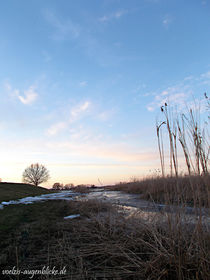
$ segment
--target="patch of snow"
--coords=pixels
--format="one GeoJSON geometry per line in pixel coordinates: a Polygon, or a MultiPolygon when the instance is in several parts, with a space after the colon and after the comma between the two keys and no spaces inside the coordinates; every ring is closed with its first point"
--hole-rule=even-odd
{"type": "Polygon", "coordinates": [[[18,200],[13,200],[6,202],[4,202],[0,203],[0,210],[4,208],[3,207],[8,205],[23,204],[31,204],[35,202],[40,202],[50,200],[72,200],[77,196],[81,194],[79,193],[78,193],[70,191],[62,191],[58,193],[44,194],[39,196],[29,197],[22,198],[18,200]]]}
{"type": "Polygon", "coordinates": [[[73,214],[75,215],[70,215],[63,218],[65,219],[73,219],[81,216],[79,215],[81,214],[73,214]]]}

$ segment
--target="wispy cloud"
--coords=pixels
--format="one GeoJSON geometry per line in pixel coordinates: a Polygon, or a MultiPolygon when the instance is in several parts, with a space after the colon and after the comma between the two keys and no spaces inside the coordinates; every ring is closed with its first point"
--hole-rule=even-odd
{"type": "Polygon", "coordinates": [[[87,81],[81,81],[79,84],[80,87],[84,87],[87,86],[87,81]]]}
{"type": "Polygon", "coordinates": [[[24,91],[24,95],[20,95],[19,92],[19,90],[17,95],[19,99],[23,104],[27,105],[31,104],[37,99],[38,95],[33,86],[32,85],[29,89],[24,91]]]}
{"type": "Polygon", "coordinates": [[[191,108],[196,108],[196,102],[198,106],[200,111],[205,111],[205,101],[202,95],[198,99],[194,94],[196,89],[202,85],[210,85],[210,71],[207,72],[202,74],[196,77],[192,76],[189,76],[183,79],[183,81],[173,86],[168,87],[164,90],[151,93],[152,94],[149,95],[154,97],[152,102],[150,102],[147,106],[147,110],[151,112],[155,110],[156,108],[160,108],[164,103],[168,103],[172,105],[173,107],[177,107],[177,109],[181,109],[181,110],[187,106],[191,108]],[[193,102],[191,101],[193,98],[193,102]]]}
{"type": "Polygon", "coordinates": [[[69,130],[70,134],[70,139],[74,141],[82,141],[83,143],[92,137],[91,133],[89,129],[83,127],[83,125],[80,125],[75,128],[72,128],[69,130]]]}
{"type": "Polygon", "coordinates": [[[108,15],[105,15],[99,18],[99,21],[102,22],[107,22],[115,19],[119,19],[124,15],[128,13],[128,11],[126,10],[119,10],[115,12],[108,15]]]}
{"type": "Polygon", "coordinates": [[[200,80],[202,84],[209,85],[210,85],[210,71],[209,71],[205,73],[204,73],[200,76],[200,80]]]}
{"type": "Polygon", "coordinates": [[[171,23],[172,23],[173,19],[170,15],[165,15],[162,21],[163,26],[166,28],[168,28],[171,23]]]}
{"type": "Polygon", "coordinates": [[[67,127],[67,123],[65,122],[59,122],[54,124],[47,130],[47,134],[51,136],[53,136],[57,134],[57,133],[61,131],[67,127]]]}
{"type": "Polygon", "coordinates": [[[92,139],[88,142],[85,143],[79,139],[75,139],[78,141],[74,141],[68,142],[69,141],[61,142],[63,141],[55,142],[47,142],[45,146],[49,149],[53,149],[56,152],[65,152],[65,154],[75,154],[82,157],[89,156],[102,159],[108,159],[111,161],[115,160],[121,162],[133,162],[148,161],[155,158],[154,152],[147,151],[143,152],[134,151],[129,145],[120,143],[109,143],[101,141],[92,141],[92,139]]]}
{"type": "Polygon", "coordinates": [[[81,104],[76,106],[71,110],[70,115],[70,122],[74,121],[78,119],[80,117],[86,112],[89,110],[91,103],[88,101],[86,101],[81,104]]]}
{"type": "MultiPolygon", "coordinates": [[[[57,12],[53,12],[49,10],[44,12],[44,17],[46,21],[51,27],[51,32],[50,37],[55,41],[61,42],[69,40],[73,41],[77,44],[77,48],[80,49],[86,55],[97,62],[100,66],[115,65],[119,63],[123,60],[134,60],[139,59],[133,56],[126,57],[124,56],[116,55],[114,50],[107,44],[102,43],[98,38],[95,33],[95,27],[91,28],[91,25],[86,26],[81,23],[73,22],[71,19],[58,16],[57,12]]],[[[106,23],[113,20],[118,20],[122,18],[125,14],[130,13],[130,10],[119,9],[112,13],[106,15],[106,14],[96,19],[97,22],[106,23]]],[[[84,86],[83,84],[79,86],[84,86]]]]}
{"type": "Polygon", "coordinates": [[[35,102],[38,97],[38,94],[35,88],[35,86],[31,86],[26,90],[23,91],[23,94],[20,93],[22,92],[18,89],[13,89],[10,83],[6,82],[8,83],[5,83],[5,89],[9,92],[12,97],[18,98],[21,103],[25,105],[30,105],[35,102]]]}
{"type": "Polygon", "coordinates": [[[50,126],[47,130],[47,134],[48,136],[52,136],[56,135],[69,127],[69,125],[84,117],[85,113],[86,113],[89,111],[91,104],[91,102],[90,101],[86,101],[84,102],[79,104],[73,107],[70,111],[69,117],[66,119],[62,121],[56,122],[50,126]]]}
{"type": "Polygon", "coordinates": [[[103,111],[98,114],[98,119],[102,121],[107,121],[111,119],[115,113],[115,111],[116,110],[113,109],[109,110],[103,111]]]}
{"type": "Polygon", "coordinates": [[[175,85],[177,86],[169,87],[159,93],[156,93],[153,101],[147,105],[147,110],[151,112],[155,110],[157,108],[159,108],[166,103],[169,103],[179,107],[179,108],[183,108],[186,104],[186,102],[189,97],[192,93],[192,91],[187,87],[183,87],[179,85],[175,85]]]}
{"type": "Polygon", "coordinates": [[[193,80],[194,77],[192,76],[188,76],[184,78],[184,81],[188,81],[193,80]]]}
{"type": "Polygon", "coordinates": [[[47,10],[46,12],[45,10],[44,16],[48,23],[54,28],[54,32],[52,36],[52,38],[59,41],[62,40],[69,39],[73,39],[77,38],[80,34],[80,26],[77,24],[72,22],[72,20],[68,19],[59,19],[56,14],[49,10],[47,10]]]}

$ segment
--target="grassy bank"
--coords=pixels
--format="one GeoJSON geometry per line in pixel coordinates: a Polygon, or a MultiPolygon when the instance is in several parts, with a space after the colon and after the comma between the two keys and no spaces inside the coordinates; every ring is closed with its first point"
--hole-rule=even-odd
{"type": "MultiPolygon", "coordinates": [[[[178,215],[173,219],[169,214],[167,223],[157,218],[151,223],[147,223],[140,218],[126,216],[117,212],[116,208],[107,203],[92,200],[80,202],[51,201],[29,205],[14,205],[6,207],[0,213],[1,236],[0,261],[0,269],[10,269],[14,266],[24,269],[39,269],[44,266],[55,267],[60,270],[65,266],[67,271],[66,276],[42,276],[33,279],[139,279],[147,280],[168,279],[190,279],[208,280],[210,275],[209,269],[210,255],[210,241],[208,227],[201,220],[196,224],[183,224],[178,215]],[[81,214],[80,218],[64,221],[63,217],[72,214],[81,214]]],[[[28,279],[28,276],[22,276],[11,279],[28,279]]]]}
{"type": "Polygon", "coordinates": [[[119,190],[128,193],[141,194],[141,198],[147,199],[153,201],[160,203],[175,204],[181,204],[185,203],[192,206],[194,205],[201,206],[210,207],[210,175],[206,175],[204,176],[179,176],[178,178],[174,177],[161,177],[147,178],[143,180],[136,180],[132,182],[126,182],[117,184],[113,186],[107,186],[106,189],[113,190],[119,190]]]}
{"type": "Polygon", "coordinates": [[[0,185],[0,202],[5,201],[14,200],[29,196],[36,196],[38,195],[51,193],[52,191],[42,187],[35,187],[34,185],[17,183],[5,183],[1,182],[0,185]]]}

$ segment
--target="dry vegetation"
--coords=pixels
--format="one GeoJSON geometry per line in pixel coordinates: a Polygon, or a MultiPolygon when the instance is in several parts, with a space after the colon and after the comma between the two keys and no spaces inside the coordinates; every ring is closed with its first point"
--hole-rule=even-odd
{"type": "MultiPolygon", "coordinates": [[[[209,279],[210,243],[208,228],[201,219],[195,224],[186,224],[182,223],[179,216],[168,215],[168,221],[164,222],[155,217],[151,224],[140,218],[126,216],[120,213],[110,204],[94,200],[79,202],[67,202],[53,201],[31,205],[10,206],[0,212],[1,226],[1,233],[0,270],[17,266],[22,269],[39,269],[45,265],[51,267],[55,266],[58,270],[66,266],[67,274],[63,276],[52,277],[40,276],[34,279],[140,279],[146,280],[167,279],[183,279],[196,280],[209,279]],[[64,220],[63,216],[80,213],[81,217],[73,220],[64,220]]],[[[29,279],[23,276],[18,279],[29,279]]]]}
{"type": "Polygon", "coordinates": [[[140,194],[141,198],[150,200],[155,202],[169,204],[185,204],[191,206],[209,207],[210,203],[210,175],[200,176],[194,176],[179,176],[178,178],[174,177],[161,177],[147,178],[143,180],[136,180],[132,182],[126,183],[120,183],[113,186],[107,186],[106,189],[111,190],[118,190],[123,191],[129,193],[140,194]]]}
{"type": "Polygon", "coordinates": [[[15,200],[18,199],[29,196],[37,196],[42,194],[46,194],[54,192],[54,191],[41,187],[35,187],[35,186],[30,184],[12,183],[0,182],[0,202],[5,201],[15,200]]]}
{"type": "MultiPolygon", "coordinates": [[[[141,194],[141,198],[148,199],[156,202],[168,204],[185,204],[198,207],[210,207],[210,185],[209,164],[209,158],[210,150],[208,124],[210,119],[209,114],[206,121],[201,122],[200,109],[199,104],[194,104],[194,109],[190,108],[186,113],[174,113],[173,109],[166,103],[161,108],[163,119],[156,124],[156,128],[162,176],[158,176],[151,178],[147,178],[143,180],[135,180],[132,182],[127,182],[107,187],[110,190],[120,190],[125,192],[141,194]],[[181,149],[185,160],[187,175],[184,176],[179,172],[180,154],[181,149]],[[169,159],[169,167],[166,163],[166,152],[168,153],[169,159]],[[166,175],[166,167],[169,168],[169,175],[166,175]],[[165,151],[167,147],[169,143],[169,151],[165,151]]],[[[204,95],[206,103],[206,111],[210,112],[210,101],[206,93],[204,95]]]]}
{"type": "Polygon", "coordinates": [[[81,193],[89,193],[90,192],[90,188],[86,186],[81,186],[83,185],[79,186],[81,185],[77,186],[76,186],[72,188],[71,187],[71,191],[81,193]]]}

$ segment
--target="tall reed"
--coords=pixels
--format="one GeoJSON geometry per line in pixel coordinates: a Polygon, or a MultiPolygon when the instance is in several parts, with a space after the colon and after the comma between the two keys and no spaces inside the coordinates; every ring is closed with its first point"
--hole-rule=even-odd
{"type": "MultiPolygon", "coordinates": [[[[199,175],[203,175],[208,174],[209,156],[210,151],[208,137],[208,128],[200,125],[200,107],[194,104],[194,108],[190,108],[188,112],[180,113],[174,117],[172,110],[166,102],[161,108],[164,118],[165,119],[161,121],[160,125],[156,124],[157,135],[158,141],[158,145],[161,165],[162,175],[165,176],[165,168],[164,164],[165,164],[163,149],[163,141],[160,136],[161,135],[160,131],[166,124],[166,130],[168,135],[169,143],[170,151],[169,149],[170,157],[170,175],[176,174],[174,175],[178,178],[178,155],[177,136],[184,154],[185,161],[189,175],[194,174],[199,175]]],[[[207,101],[207,110],[210,111],[210,105],[209,98],[205,92],[205,98],[207,101]]],[[[210,118],[208,117],[208,122],[210,118]]]]}

